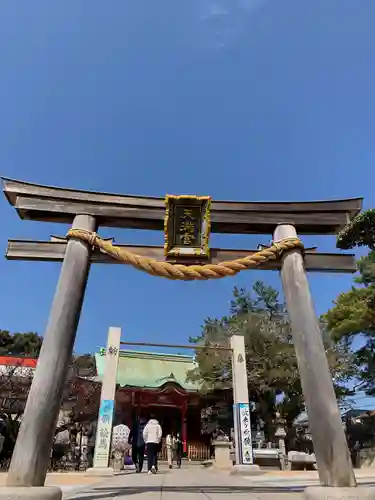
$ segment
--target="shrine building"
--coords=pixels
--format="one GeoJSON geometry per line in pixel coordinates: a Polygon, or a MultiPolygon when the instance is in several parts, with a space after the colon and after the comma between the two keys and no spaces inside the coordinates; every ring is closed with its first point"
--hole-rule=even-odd
{"type": "MultiPolygon", "coordinates": [[[[201,410],[203,403],[202,396],[198,393],[199,385],[187,380],[188,372],[195,367],[194,358],[188,355],[120,350],[119,355],[115,404],[116,421],[124,423],[131,427],[135,416],[148,418],[152,414],[159,421],[163,429],[164,436],[170,432],[180,432],[184,447],[184,452],[188,453],[188,447],[195,448],[203,445],[205,440],[201,433],[201,410]]],[[[98,382],[103,380],[106,354],[104,347],[95,356],[98,382]]]]}
{"type": "MultiPolygon", "coordinates": [[[[175,433],[179,432],[183,441],[184,453],[193,460],[209,458],[209,434],[202,432],[201,412],[206,406],[232,397],[231,392],[227,394],[199,394],[199,384],[187,380],[189,371],[195,368],[194,357],[188,355],[120,350],[119,352],[116,387],[114,423],[124,423],[131,428],[135,417],[148,418],[152,415],[159,420],[163,430],[163,436],[171,432],[175,433]]],[[[24,357],[4,356],[0,358],[0,376],[2,376],[2,387],[0,391],[0,407],[5,410],[23,411],[28,391],[21,390],[22,380],[28,385],[33,377],[38,359],[24,357]],[[9,370],[17,376],[19,381],[16,390],[20,389],[20,394],[16,394],[14,388],[10,395],[8,385],[15,381],[6,376],[9,370]]],[[[106,349],[104,348],[95,353],[96,377],[83,374],[78,375],[79,384],[101,384],[104,374],[106,349]]],[[[63,420],[72,411],[72,405],[76,404],[75,398],[62,401],[59,419],[63,420]]],[[[97,392],[95,398],[100,396],[97,392]]]]}

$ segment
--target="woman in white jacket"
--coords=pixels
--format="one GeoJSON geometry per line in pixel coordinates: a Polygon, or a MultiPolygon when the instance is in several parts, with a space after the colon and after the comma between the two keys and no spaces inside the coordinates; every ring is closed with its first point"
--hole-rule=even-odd
{"type": "Polygon", "coordinates": [[[143,435],[144,441],[147,447],[148,468],[148,472],[150,473],[156,474],[157,468],[157,455],[159,450],[159,446],[162,438],[162,429],[158,421],[154,418],[150,418],[143,431],[143,435]]]}

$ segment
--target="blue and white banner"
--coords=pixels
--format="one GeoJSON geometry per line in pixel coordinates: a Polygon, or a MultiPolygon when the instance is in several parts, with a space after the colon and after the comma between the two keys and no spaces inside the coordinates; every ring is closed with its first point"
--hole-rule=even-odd
{"type": "Polygon", "coordinates": [[[238,457],[241,465],[252,465],[254,462],[253,458],[252,437],[249,404],[245,403],[239,403],[234,406],[234,417],[237,423],[237,432],[239,433],[238,440],[239,444],[238,457]]]}
{"type": "Polygon", "coordinates": [[[94,467],[108,467],[111,442],[112,428],[112,424],[114,409],[114,400],[102,400],[100,405],[96,439],[94,459],[94,467]]]}

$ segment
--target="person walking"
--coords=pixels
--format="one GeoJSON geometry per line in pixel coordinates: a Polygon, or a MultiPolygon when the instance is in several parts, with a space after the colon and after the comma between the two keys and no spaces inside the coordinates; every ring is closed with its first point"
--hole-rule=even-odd
{"type": "Polygon", "coordinates": [[[136,468],[136,473],[141,473],[143,468],[145,448],[145,442],[143,437],[143,433],[146,423],[145,418],[141,418],[137,421],[136,421],[129,435],[129,442],[132,446],[132,460],[136,468]]]}
{"type": "Polygon", "coordinates": [[[178,468],[181,468],[183,452],[183,444],[180,435],[180,433],[177,433],[174,443],[175,452],[177,465],[178,468]]]}
{"type": "Polygon", "coordinates": [[[172,469],[173,465],[173,457],[175,449],[175,437],[171,433],[166,436],[167,458],[169,469],[172,469]]]}
{"type": "Polygon", "coordinates": [[[144,441],[147,446],[148,472],[150,474],[156,474],[157,470],[157,455],[159,450],[159,446],[162,438],[162,429],[159,423],[155,418],[151,417],[145,427],[143,431],[143,437],[144,441]]]}
{"type": "Polygon", "coordinates": [[[95,445],[97,426],[97,422],[92,420],[86,429],[87,439],[87,457],[88,467],[91,468],[93,467],[94,457],[95,445]]]}

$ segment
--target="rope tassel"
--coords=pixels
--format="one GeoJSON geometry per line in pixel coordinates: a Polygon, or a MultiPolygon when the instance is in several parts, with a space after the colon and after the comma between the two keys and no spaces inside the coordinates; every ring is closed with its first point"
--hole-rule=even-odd
{"type": "Polygon", "coordinates": [[[130,265],[153,276],[164,277],[171,280],[180,280],[185,281],[217,279],[235,275],[242,271],[257,267],[270,260],[278,260],[284,252],[296,249],[303,249],[304,247],[300,239],[296,238],[287,238],[272,243],[271,248],[266,248],[244,258],[236,259],[232,261],[227,261],[216,264],[190,265],[174,264],[164,261],[160,261],[139,255],[112,244],[111,241],[105,240],[99,237],[96,233],[81,229],[70,229],[67,234],[67,239],[73,238],[78,239],[87,243],[91,246],[99,249],[125,264],[130,265]]]}

